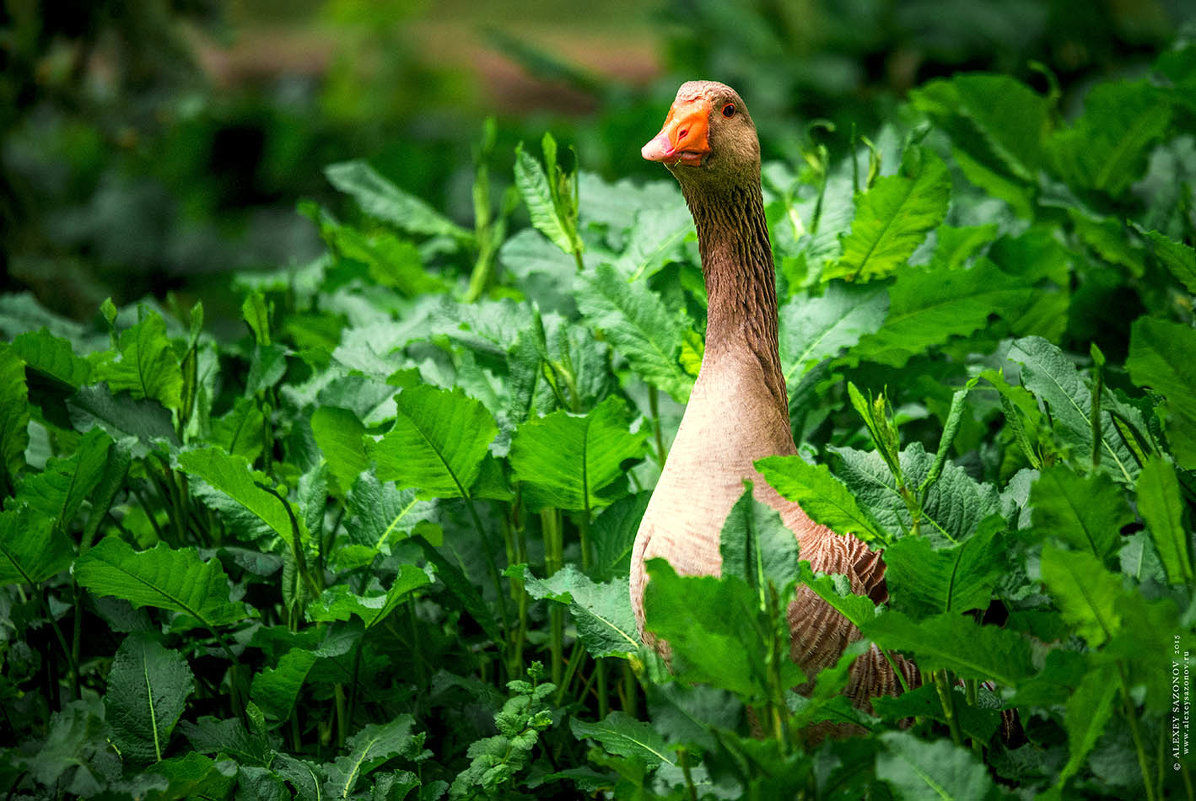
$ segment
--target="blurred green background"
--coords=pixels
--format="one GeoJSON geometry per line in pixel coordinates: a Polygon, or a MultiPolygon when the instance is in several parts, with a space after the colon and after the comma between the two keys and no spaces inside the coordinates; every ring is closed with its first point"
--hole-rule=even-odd
{"type": "Polygon", "coordinates": [[[550,131],[575,150],[582,168],[610,178],[659,173],[640,160],[639,148],[657,129],[679,82],[699,76],[724,80],[746,95],[769,157],[797,160],[813,140],[838,153],[897,113],[906,90],[933,77],[974,69],[1012,74],[1043,92],[1060,91],[1065,114],[1092,81],[1141,73],[1176,35],[1192,34],[1196,4],[1190,0],[794,0],[590,0],[582,5],[530,0],[2,0],[0,24],[0,291],[32,291],[43,304],[63,314],[89,319],[105,296],[124,304],[147,294],[202,298],[219,315],[231,271],[275,269],[312,260],[323,248],[313,224],[294,210],[307,197],[341,210],[345,201],[326,184],[321,168],[331,162],[362,156],[390,178],[468,226],[472,223],[471,189],[484,118],[498,117],[498,142],[488,158],[496,195],[509,180],[515,144],[550,131]]]}

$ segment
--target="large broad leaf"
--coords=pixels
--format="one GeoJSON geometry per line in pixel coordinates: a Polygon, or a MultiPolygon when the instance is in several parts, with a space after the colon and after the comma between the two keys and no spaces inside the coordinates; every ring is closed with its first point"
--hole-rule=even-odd
{"type": "Polygon", "coordinates": [[[780,308],[780,354],[787,384],[791,386],[820,361],[856,344],[863,335],[877,332],[884,321],[889,303],[887,291],[879,287],[856,287],[837,280],[827,285],[825,293],[817,297],[796,295],[780,308]]]}
{"type": "Polygon", "coordinates": [[[516,566],[509,569],[525,580],[525,589],[531,597],[569,605],[581,642],[593,657],[604,657],[637,652],[640,643],[632,610],[626,579],[596,584],[570,564],[546,579],[538,579],[524,566],[516,566]]]}
{"type": "Polygon", "coordinates": [[[431,583],[435,572],[431,569],[423,569],[411,564],[402,564],[390,587],[383,591],[378,587],[376,592],[368,588],[365,594],[354,593],[347,584],[338,584],[326,589],[319,599],[308,606],[307,614],[314,621],[348,620],[354,614],[363,621],[366,629],[371,628],[385,619],[413,590],[431,583]]]}
{"type": "Polygon", "coordinates": [[[183,656],[176,651],[164,648],[150,633],[134,633],[125,638],[115,656],[108,677],[107,692],[105,696],[106,718],[112,730],[112,737],[123,758],[135,763],[144,763],[161,760],[168,745],[170,736],[194,687],[194,677],[183,656]]]}
{"type": "Polygon", "coordinates": [[[64,530],[101,479],[106,468],[111,440],[102,430],[93,429],[81,439],[70,457],[49,459],[42,473],[27,476],[21,485],[17,500],[27,503],[31,509],[51,520],[64,530]]]}
{"type": "Polygon", "coordinates": [[[945,218],[950,200],[951,180],[945,163],[929,149],[914,148],[908,151],[898,174],[881,178],[859,199],[850,232],[843,240],[843,255],[836,265],[823,271],[823,279],[841,278],[865,281],[890,274],[906,262],[932,229],[938,226],[945,218]]]}
{"type": "Polygon", "coordinates": [[[1065,725],[1068,735],[1069,759],[1059,775],[1056,786],[1062,789],[1068,778],[1077,772],[1100,737],[1106,732],[1119,684],[1114,666],[1108,665],[1088,672],[1066,703],[1065,725]]]}
{"type": "MultiPolygon", "coordinates": [[[[922,500],[919,524],[921,533],[934,538],[937,544],[962,541],[975,532],[987,517],[1002,512],[998,492],[992,485],[977,483],[962,467],[946,461],[938,479],[928,487],[922,500]]],[[[912,530],[913,522],[909,509],[888,466],[878,452],[832,447],[830,451],[842,459],[835,471],[867,515],[883,529],[894,532],[912,530]]],[[[921,443],[915,442],[899,453],[899,465],[908,488],[921,487],[934,467],[936,456],[926,452],[921,443]]]]}
{"type": "Polygon", "coordinates": [[[203,562],[194,548],[174,550],[162,542],[152,550],[137,552],[117,537],[107,537],[76,561],[74,571],[78,583],[97,595],[109,595],[127,600],[136,607],[151,606],[185,614],[209,628],[240,621],[248,616],[244,605],[230,601],[231,586],[218,559],[203,562]]]}
{"type": "Polygon", "coordinates": [[[987,258],[979,258],[970,269],[947,271],[910,268],[902,271],[889,291],[890,305],[885,322],[878,332],[865,336],[851,352],[851,356],[900,368],[913,356],[923,354],[931,346],[943,344],[953,337],[967,335],[987,325],[992,315],[1008,317],[1026,307],[1033,297],[1033,290],[1019,277],[1005,273],[987,258]]]}
{"type": "Polygon", "coordinates": [[[663,763],[673,764],[673,760],[669,758],[669,749],[661,735],[649,723],[637,720],[621,711],[614,711],[600,722],[590,723],[574,718],[570,718],[570,728],[577,739],[592,739],[610,754],[641,761],[649,772],[663,763]]]}
{"type": "Polygon", "coordinates": [[[414,718],[409,714],[402,714],[385,724],[369,724],[347,740],[347,745],[351,750],[347,756],[337,757],[333,763],[325,764],[324,769],[328,779],[323,788],[328,798],[349,798],[360,780],[389,760],[396,757],[411,759],[419,757],[423,750],[424,734],[413,734],[414,718]]]}
{"type": "Polygon", "coordinates": [[[720,534],[721,576],[738,576],[757,592],[761,607],[765,609],[771,585],[776,593],[781,594],[800,576],[798,544],[794,533],[785,526],[776,510],[756,500],[753,495],[751,482],[747,482],[745,490],[724,521],[720,534]]]}
{"type": "Polygon", "coordinates": [[[28,426],[30,419],[24,363],[13,347],[5,343],[0,343],[0,470],[5,483],[12,486],[15,478],[25,466],[24,452],[29,443],[28,426]]]}
{"type": "Polygon", "coordinates": [[[382,484],[373,473],[367,472],[359,476],[352,486],[346,501],[348,511],[353,514],[353,524],[348,527],[349,538],[355,544],[364,546],[375,552],[389,554],[394,543],[414,533],[423,532],[430,541],[439,539],[432,532],[437,529],[437,506],[435,502],[419,500],[414,489],[396,489],[393,484],[382,484]]]}
{"type": "Polygon", "coordinates": [[[1010,203],[1020,216],[1033,218],[1033,195],[1038,183],[1045,138],[1049,128],[1052,102],[1014,79],[999,75],[965,74],[946,80],[932,81],[910,93],[912,105],[930,116],[951,139],[957,164],[967,179],[992,195],[1010,203]]]}
{"type": "Polygon", "coordinates": [[[904,537],[885,548],[886,576],[895,607],[919,617],[947,612],[959,612],[987,607],[995,584],[1007,570],[1002,554],[1002,543],[998,536],[1000,529],[995,525],[985,525],[971,537],[958,544],[935,550],[926,537],[904,537]]]}
{"type": "Polygon", "coordinates": [[[302,518],[298,515],[292,516],[281,498],[265,488],[273,485],[265,475],[254,471],[243,457],[229,455],[217,448],[210,447],[201,450],[179,453],[178,460],[180,467],[190,475],[197,477],[226,496],[280,537],[289,545],[294,545],[297,530],[302,541],[306,533],[302,518]]]}
{"type": "Polygon", "coordinates": [[[325,174],[330,183],[339,190],[352,196],[366,213],[374,218],[391,224],[410,233],[426,235],[443,235],[468,242],[473,236],[418,198],[400,189],[377,172],[364,161],[356,160],[330,165],[325,168],[325,174]]]}
{"type": "MultiPolygon", "coordinates": [[[[1079,460],[1090,464],[1093,446],[1092,407],[1092,391],[1075,366],[1058,347],[1039,337],[1028,337],[1014,341],[1007,358],[1022,365],[1021,384],[1049,405],[1056,434],[1065,445],[1074,449],[1079,460]]],[[[1132,483],[1140,468],[1120,436],[1109,412],[1101,409],[1101,469],[1109,473],[1115,480],[1128,484],[1132,483]]]]}
{"type": "Polygon", "coordinates": [[[1145,465],[1139,477],[1137,487],[1137,502],[1139,511],[1146,522],[1170,583],[1185,584],[1192,581],[1194,572],[1191,558],[1189,534],[1183,524],[1184,505],[1176,472],[1172,464],[1160,458],[1154,458],[1145,465]]]}
{"type": "Polygon", "coordinates": [[[602,330],[613,347],[628,360],[632,368],[644,381],[669,393],[677,402],[686,402],[692,389],[693,377],[686,373],[679,360],[683,341],[688,327],[680,315],[669,312],[660,296],[651,290],[645,280],[630,281],[610,265],[600,264],[591,275],[583,276],[579,282],[577,298],[578,308],[592,326],[602,330]]]}
{"type": "Polygon", "coordinates": [[[953,671],[961,678],[996,681],[1013,688],[1031,673],[1030,641],[1017,632],[992,626],[980,626],[962,613],[950,612],[916,621],[899,612],[890,611],[861,626],[863,633],[884,648],[906,651],[914,655],[921,671],[931,671],[943,668],[953,671]]]}
{"type": "Polygon", "coordinates": [[[1150,149],[1169,130],[1171,109],[1164,92],[1145,82],[1100,83],[1085,97],[1085,113],[1069,128],[1057,131],[1048,142],[1049,161],[1055,172],[1074,188],[1099,191],[1118,198],[1141,176],[1146,167],[1150,149]]]}
{"type": "Polygon", "coordinates": [[[1178,465],[1186,469],[1196,469],[1196,331],[1189,325],[1143,316],[1133,323],[1131,332],[1129,356],[1125,364],[1135,384],[1150,388],[1164,396],[1165,428],[1178,465]]]}
{"type": "Polygon", "coordinates": [[[312,413],[311,422],[312,432],[338,484],[345,489],[349,488],[359,474],[369,466],[363,438],[367,430],[352,411],[332,406],[321,406],[312,413]]]}
{"type": "Polygon", "coordinates": [[[907,801],[923,801],[928,798],[943,801],[985,801],[997,796],[996,788],[984,764],[971,752],[945,739],[930,742],[922,740],[910,732],[890,731],[879,736],[886,749],[876,756],[876,776],[888,783],[898,797],[907,801]]]}
{"type": "Polygon", "coordinates": [[[1106,560],[1120,544],[1120,528],[1134,519],[1123,492],[1104,472],[1082,477],[1064,465],[1056,465],[1042,471],[1033,486],[1030,497],[1033,524],[1041,536],[1053,536],[1080,550],[1086,550],[1102,560],[1106,560]]]}
{"type": "Polygon", "coordinates": [[[61,530],[53,526],[53,519],[32,512],[27,505],[0,511],[0,586],[15,583],[35,585],[52,577],[69,566],[74,556],[71,544],[61,530]]]}
{"type": "Polygon", "coordinates": [[[1191,292],[1196,293],[1196,249],[1168,237],[1157,231],[1144,231],[1141,227],[1134,226],[1138,231],[1146,236],[1152,244],[1155,257],[1191,292]]]}
{"type": "Polygon", "coordinates": [[[572,415],[562,410],[522,424],[512,439],[510,461],[516,478],[524,484],[524,501],[532,511],[553,507],[570,510],[588,510],[595,506],[607,504],[627,491],[622,462],[641,457],[648,430],[630,433],[622,399],[611,396],[585,416],[572,415]]]}
{"type": "Polygon", "coordinates": [[[481,403],[468,397],[460,390],[443,390],[426,384],[402,391],[396,398],[397,416],[393,428],[380,440],[370,444],[369,452],[376,462],[378,479],[395,482],[400,487],[415,487],[421,498],[442,498],[469,497],[470,489],[480,473],[483,460],[498,430],[491,415],[481,403]]]}
{"type": "Polygon", "coordinates": [[[158,402],[144,399],[138,400],[126,394],[114,396],[106,384],[101,383],[82,387],[67,401],[72,423],[77,429],[85,431],[98,425],[116,440],[129,435],[136,437],[146,446],[160,439],[176,447],[179,443],[169,411],[158,402]]]}
{"type": "Polygon", "coordinates": [[[841,534],[853,534],[866,541],[875,540],[886,542],[891,538],[859,505],[853,495],[842,481],[831,473],[827,465],[811,465],[798,456],[773,456],[756,462],[756,467],[772,487],[786,499],[797,502],[811,519],[841,534]]]}
{"type": "Polygon", "coordinates": [[[286,720],[291,714],[300,691],[317,657],[314,653],[306,649],[296,648],[289,651],[280,658],[276,667],[264,669],[253,675],[250,698],[266,715],[276,720],[286,720]]]}
{"type": "Polygon", "coordinates": [[[1120,577],[1106,570],[1100,560],[1087,552],[1063,550],[1048,543],[1042,550],[1041,561],[1042,580],[1060,608],[1063,619],[1070,624],[1094,647],[1103,644],[1119,630],[1122,621],[1115,605],[1122,590],[1120,577]]]}
{"type": "Polygon", "coordinates": [[[119,339],[119,360],[101,365],[96,371],[96,378],[105,381],[113,392],[128,391],[133,398],[156,400],[168,409],[180,410],[183,379],[179,362],[168,336],[163,318],[155,312],[146,312],[140,321],[123,332],[119,339]]]}
{"type": "Polygon", "coordinates": [[[425,269],[419,248],[412,242],[397,236],[389,231],[380,231],[368,234],[348,225],[341,225],[329,219],[321,219],[321,230],[325,239],[339,256],[365,264],[372,279],[379,284],[392,287],[410,298],[421,294],[443,291],[445,283],[425,269]]]}
{"type": "Polygon", "coordinates": [[[36,331],[23,333],[12,341],[12,348],[28,367],[76,388],[87,383],[92,369],[91,364],[86,360],[76,355],[70,341],[53,335],[47,329],[43,328],[36,331]]]}
{"type": "Polygon", "coordinates": [[[744,581],[733,576],[722,579],[710,576],[679,576],[665,560],[653,559],[646,563],[650,577],[646,586],[644,603],[646,628],[669,643],[674,673],[683,680],[705,682],[731,691],[749,700],[765,698],[769,669],[780,669],[784,686],[797,686],[806,679],[797,664],[787,660],[783,665],[768,667],[763,650],[768,624],[760,611],[757,592],[744,581]]]}

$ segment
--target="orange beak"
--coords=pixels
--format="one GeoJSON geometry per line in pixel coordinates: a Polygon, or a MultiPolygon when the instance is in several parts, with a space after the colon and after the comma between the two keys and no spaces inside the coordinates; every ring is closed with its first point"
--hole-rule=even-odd
{"type": "Polygon", "coordinates": [[[644,146],[640,152],[646,160],[663,162],[668,166],[680,164],[698,166],[711,150],[708,139],[709,118],[712,110],[711,102],[703,97],[692,100],[677,101],[671,107],[662,129],[658,135],[644,146]]]}

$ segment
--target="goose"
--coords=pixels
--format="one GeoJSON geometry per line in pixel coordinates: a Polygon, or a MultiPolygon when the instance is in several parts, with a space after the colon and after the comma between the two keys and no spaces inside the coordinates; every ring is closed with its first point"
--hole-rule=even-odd
{"type": "MultiPolygon", "coordinates": [[[[706,345],[699,372],[677,434],[635,537],[631,561],[630,594],[638,630],[645,643],[666,654],[668,648],[644,628],[645,561],[662,556],[681,575],[720,575],[720,535],[723,522],[743,492],[745,479],[752,480],[754,498],[776,510],[798,541],[800,555],[816,571],[846,575],[853,591],[880,603],[887,599],[882,556],[854,536],[842,536],[811,520],[797,503],[782,498],[755,469],[754,462],[767,456],[796,454],[788,413],[787,393],[778,350],[778,312],[773,257],[763,206],[759,139],[746,105],[734,89],[713,81],[691,81],[681,85],[660,133],[642,148],[643,158],[662,163],[678,181],[696,226],[708,303],[706,345]]],[[[849,644],[861,636],[857,628],[804,585],[786,608],[791,637],[790,655],[809,677],[835,663],[849,644]]],[[[894,664],[910,688],[921,684],[915,664],[897,655],[892,663],[873,645],[852,663],[845,692],[855,707],[870,711],[872,697],[899,694],[903,689],[894,664]]]]}

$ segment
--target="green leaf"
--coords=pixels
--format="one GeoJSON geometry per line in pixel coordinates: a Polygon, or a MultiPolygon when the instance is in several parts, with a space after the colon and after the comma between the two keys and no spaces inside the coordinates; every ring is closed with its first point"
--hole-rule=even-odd
{"type": "Polygon", "coordinates": [[[621,466],[625,461],[640,458],[648,431],[644,430],[634,434],[629,431],[624,404],[618,396],[611,396],[585,416],[572,415],[563,410],[523,423],[516,431],[511,444],[510,461],[515,477],[524,484],[524,500],[532,512],[548,507],[570,510],[589,510],[595,506],[606,505],[626,492],[625,472],[621,466]]]}
{"type": "Polygon", "coordinates": [[[1189,325],[1148,317],[1142,317],[1134,322],[1131,331],[1129,356],[1125,365],[1136,385],[1151,388],[1165,397],[1163,408],[1165,427],[1177,464],[1183,469],[1196,469],[1196,331],[1189,325]]]}
{"type": "MultiPolygon", "coordinates": [[[[985,519],[1001,512],[1000,500],[994,486],[977,482],[961,467],[949,462],[943,466],[939,479],[928,487],[921,502],[920,532],[937,540],[936,544],[962,541],[977,531],[985,519]]],[[[829,451],[837,455],[842,463],[836,466],[836,472],[865,513],[883,530],[894,532],[912,530],[912,520],[908,505],[897,487],[892,471],[875,451],[866,452],[849,448],[829,447],[829,451]]],[[[915,441],[899,454],[900,470],[909,488],[921,486],[934,468],[936,457],[926,452],[921,443],[915,441]]]]}
{"type": "Polygon", "coordinates": [[[854,625],[860,627],[877,616],[877,606],[869,597],[852,593],[850,580],[843,574],[814,574],[809,562],[803,561],[801,565],[801,582],[807,586],[817,595],[854,625]]]}
{"type": "Polygon", "coordinates": [[[602,511],[594,521],[590,532],[594,553],[594,569],[592,573],[597,579],[607,579],[618,576],[627,577],[630,567],[630,558],[638,529],[651,495],[650,491],[644,491],[620,499],[602,511]]]}
{"type": "Polygon", "coordinates": [[[1171,462],[1155,457],[1147,462],[1139,476],[1136,490],[1138,510],[1146,522],[1169,581],[1174,584],[1187,584],[1193,580],[1193,567],[1191,558],[1189,533],[1183,526],[1184,505],[1176,472],[1171,462]]]}
{"type": "Polygon", "coordinates": [[[995,584],[1008,570],[1001,556],[1003,546],[999,537],[1001,520],[994,517],[998,524],[984,526],[972,536],[960,543],[936,550],[926,537],[905,537],[888,545],[885,550],[886,575],[894,605],[918,618],[946,612],[960,612],[988,607],[995,584]]]}
{"type": "Polygon", "coordinates": [[[837,355],[842,349],[852,347],[866,334],[875,333],[883,323],[889,304],[887,291],[880,287],[858,287],[839,281],[828,283],[823,295],[816,297],[797,295],[780,307],[780,355],[787,384],[791,386],[823,359],[837,355]]]}
{"type": "Polygon", "coordinates": [[[279,659],[277,667],[264,669],[253,676],[250,697],[253,703],[257,704],[267,716],[277,720],[285,720],[290,717],[302,686],[317,658],[315,654],[308,650],[297,648],[289,651],[279,659]]]}
{"type": "Polygon", "coordinates": [[[956,147],[968,153],[974,162],[993,172],[1021,182],[1037,183],[1039,167],[1043,157],[1043,143],[1050,124],[1051,102],[1017,80],[1004,75],[962,74],[949,79],[933,81],[911,92],[912,106],[929,115],[947,131],[956,147]]]}
{"type": "MultiPolygon", "coordinates": [[[[566,253],[576,253],[581,251],[581,242],[577,235],[574,220],[564,216],[544,168],[536,158],[525,151],[521,143],[516,149],[515,174],[515,185],[527,206],[532,225],[566,253]]],[[[545,157],[550,174],[556,175],[555,143],[547,133],[544,142],[545,157]]]]}
{"type": "Polygon", "coordinates": [[[60,528],[52,527],[53,519],[32,512],[28,506],[14,507],[0,512],[0,585],[17,584],[37,585],[69,567],[74,555],[72,546],[60,528]]]}
{"type": "Polygon", "coordinates": [[[106,718],[112,730],[112,738],[123,758],[135,764],[161,760],[168,746],[171,733],[184,709],[186,700],[194,688],[194,677],[185,659],[176,651],[164,648],[150,633],[134,633],[125,638],[115,655],[108,676],[107,692],[105,696],[106,718]]]}
{"type": "Polygon", "coordinates": [[[397,757],[412,759],[421,755],[425,734],[413,734],[414,718],[409,714],[402,714],[384,724],[368,724],[348,740],[347,745],[351,750],[348,756],[337,757],[333,763],[323,766],[328,779],[324,786],[324,791],[329,798],[348,799],[360,780],[391,759],[397,757]]]}
{"type": "Polygon", "coordinates": [[[481,403],[468,397],[459,389],[443,390],[427,384],[405,390],[396,396],[397,416],[393,428],[380,440],[369,445],[368,452],[376,462],[378,478],[383,481],[395,481],[398,487],[415,487],[421,498],[444,498],[467,497],[480,472],[483,460],[498,430],[491,415],[481,403]]]}
{"type": "Polygon", "coordinates": [[[130,435],[138,438],[145,446],[161,440],[175,446],[180,444],[169,413],[159,402],[151,400],[136,400],[128,395],[114,396],[105,383],[80,388],[67,402],[73,426],[84,432],[98,425],[116,440],[130,435]]]}
{"type": "Polygon", "coordinates": [[[853,534],[866,541],[888,542],[891,538],[858,504],[855,498],[844,483],[830,472],[825,464],[811,465],[798,456],[773,456],[757,461],[755,466],[773,488],[785,498],[798,503],[810,518],[842,535],[853,534]]]}
{"type": "Polygon", "coordinates": [[[578,637],[593,657],[604,657],[636,652],[640,645],[626,579],[595,583],[570,563],[562,569],[544,580],[536,578],[525,566],[514,566],[508,570],[508,576],[513,574],[525,580],[525,589],[532,598],[549,600],[569,605],[577,630],[578,637]]]}
{"type": "Polygon", "coordinates": [[[246,295],[241,307],[242,317],[253,333],[255,344],[260,347],[268,347],[271,343],[271,327],[270,323],[272,304],[268,304],[264,296],[258,290],[253,290],[246,295]]]}
{"type": "Polygon", "coordinates": [[[875,618],[860,628],[862,632],[883,648],[906,651],[914,655],[921,670],[925,672],[944,668],[955,672],[960,678],[995,681],[1014,688],[1031,673],[1030,642],[1017,632],[992,626],[981,626],[960,612],[949,612],[915,621],[899,612],[891,611],[875,618]]]}
{"type": "Polygon", "coordinates": [[[288,508],[278,496],[264,488],[273,486],[269,478],[262,473],[252,470],[247,460],[242,457],[230,455],[213,446],[200,450],[183,452],[178,455],[179,466],[190,475],[199,478],[229,498],[280,537],[291,547],[295,544],[296,528],[302,540],[307,535],[302,519],[288,514],[288,508]]]}
{"type": "Polygon", "coordinates": [[[446,288],[443,281],[425,269],[421,252],[415,244],[388,231],[380,231],[368,234],[348,225],[342,225],[324,218],[320,223],[323,236],[338,255],[366,265],[371,278],[381,285],[391,287],[408,297],[415,297],[422,294],[441,292],[446,288]]]}
{"type": "Polygon", "coordinates": [[[858,201],[850,233],[843,240],[843,255],[836,265],[823,271],[823,281],[835,278],[866,281],[891,274],[904,264],[922,242],[928,233],[944,221],[950,201],[951,181],[945,162],[931,151],[923,148],[911,148],[905,155],[899,174],[880,178],[858,201]]]}
{"type": "Polygon", "coordinates": [[[897,797],[909,801],[922,801],[929,799],[968,801],[982,801],[996,796],[996,789],[984,764],[971,752],[944,739],[931,742],[923,741],[910,732],[888,731],[879,736],[886,750],[876,756],[876,775],[892,787],[897,797]]]}
{"type": "Polygon", "coordinates": [[[720,533],[721,576],[738,576],[757,592],[761,608],[766,610],[770,584],[781,595],[800,577],[799,548],[794,532],[785,527],[778,512],[754,498],[751,481],[745,481],[745,490],[726,517],[720,533]]]}
{"type": "Polygon", "coordinates": [[[209,441],[231,455],[240,456],[252,463],[261,455],[264,445],[263,438],[264,416],[254,399],[243,397],[237,397],[232,409],[219,418],[212,421],[209,441]]]}
{"type": "Polygon", "coordinates": [[[1101,191],[1115,198],[1120,196],[1144,173],[1151,148],[1170,128],[1171,108],[1160,90],[1145,82],[1122,82],[1097,84],[1085,98],[1084,113],[1071,127],[1057,131],[1047,142],[1050,166],[1074,189],[1101,191]]]}
{"type": "Polygon", "coordinates": [[[1118,576],[1106,570],[1100,560],[1086,552],[1063,550],[1048,543],[1043,547],[1041,559],[1042,580],[1058,604],[1063,619],[1076,628],[1092,647],[1100,646],[1120,629],[1121,620],[1116,608],[1116,602],[1121,592],[1121,581],[1118,576]]]}
{"type": "Polygon", "coordinates": [[[649,771],[654,770],[663,763],[674,764],[668,755],[669,750],[663,738],[649,723],[637,720],[621,711],[614,711],[600,722],[590,723],[574,717],[569,719],[570,728],[576,738],[595,740],[607,753],[642,761],[649,771]]]}
{"type": "Polygon", "coordinates": [[[1157,231],[1147,231],[1134,224],[1135,229],[1149,239],[1152,244],[1155,257],[1192,293],[1196,293],[1196,249],[1172,239],[1157,231]]]}
{"type": "Polygon", "coordinates": [[[1104,562],[1120,544],[1119,530],[1134,519],[1123,492],[1105,473],[1098,473],[1085,478],[1063,465],[1056,465],[1042,471],[1033,486],[1030,497],[1033,525],[1042,535],[1056,537],[1076,549],[1088,551],[1104,562]]]}
{"type": "Polygon", "coordinates": [[[1106,731],[1113,709],[1113,703],[1118,687],[1116,671],[1111,664],[1088,672],[1068,700],[1066,706],[1065,725],[1068,735],[1069,759],[1059,774],[1056,785],[1059,789],[1063,788],[1068,778],[1075,775],[1098,740],[1106,731]]]}
{"type": "Polygon", "coordinates": [[[310,619],[316,621],[348,620],[351,615],[356,615],[362,620],[367,630],[384,620],[412,590],[432,583],[434,571],[422,569],[412,564],[403,564],[389,588],[379,593],[356,594],[347,584],[337,584],[326,589],[319,599],[309,605],[307,612],[310,619]]]}
{"type": "Polygon", "coordinates": [[[119,360],[98,366],[95,377],[108,383],[109,388],[115,392],[128,391],[133,398],[156,400],[168,409],[179,410],[183,385],[181,368],[168,336],[163,318],[155,312],[143,312],[142,319],[119,336],[119,360]]]}
{"type": "MultiPolygon", "coordinates": [[[[1090,464],[1093,445],[1092,406],[1092,392],[1086,380],[1082,378],[1075,366],[1058,347],[1039,337],[1027,337],[1014,341],[1007,358],[1022,365],[1021,384],[1049,405],[1055,431],[1062,442],[1076,450],[1076,457],[1081,463],[1090,464]]],[[[1128,484],[1132,483],[1140,468],[1121,438],[1109,412],[1101,410],[1101,470],[1108,472],[1117,481],[1128,484]]]]}
{"type": "Polygon", "coordinates": [[[311,424],[313,435],[338,484],[345,489],[351,487],[358,475],[369,467],[364,441],[366,429],[353,412],[333,406],[321,406],[312,413],[311,424]]]}
{"type": "Polygon", "coordinates": [[[24,333],[16,337],[12,343],[12,349],[29,367],[75,388],[88,383],[92,370],[91,363],[76,355],[70,341],[53,335],[44,327],[37,331],[24,333]]]}
{"type": "Polygon", "coordinates": [[[347,509],[353,516],[353,523],[349,528],[349,538],[353,543],[365,546],[378,553],[389,554],[394,544],[412,534],[421,533],[429,539],[439,541],[433,532],[438,526],[437,503],[419,500],[414,489],[396,489],[393,484],[382,484],[373,473],[362,473],[354,483],[346,499],[347,509]]]}
{"type": "Polygon", "coordinates": [[[15,478],[25,467],[25,451],[29,444],[28,427],[30,420],[25,370],[25,365],[13,346],[6,343],[0,343],[0,468],[3,472],[4,483],[10,486],[15,483],[15,478]]]}
{"type": "Polygon", "coordinates": [[[75,561],[74,573],[78,583],[97,595],[109,595],[129,601],[135,607],[152,606],[188,615],[209,629],[243,620],[249,616],[243,604],[230,602],[230,584],[218,559],[201,560],[195,548],[172,549],[163,542],[150,550],[137,552],[117,537],[107,537],[75,561]]]}
{"type": "Polygon", "coordinates": [[[629,281],[611,265],[601,263],[591,275],[582,275],[577,290],[577,303],[580,311],[590,325],[603,331],[613,347],[628,360],[633,371],[647,383],[669,393],[679,403],[687,402],[694,380],[682,367],[679,358],[688,325],[680,315],[669,312],[660,296],[651,290],[645,280],[629,281]]]}
{"type": "Polygon", "coordinates": [[[47,518],[65,532],[84,501],[101,480],[107,464],[111,440],[102,430],[94,429],[81,438],[74,453],[69,458],[50,458],[41,474],[29,474],[22,483],[17,498],[19,502],[27,503],[32,510],[47,518]]]}
{"type": "Polygon", "coordinates": [[[991,260],[981,257],[970,268],[946,272],[909,268],[901,271],[889,291],[890,302],[888,314],[883,325],[877,333],[864,336],[851,352],[853,357],[901,368],[913,356],[923,354],[931,346],[944,344],[953,337],[968,335],[988,325],[991,315],[1009,317],[1026,307],[1033,297],[1033,290],[1020,278],[1003,272],[991,260]]]}
{"type": "Polygon", "coordinates": [[[356,160],[329,165],[325,169],[325,176],[336,189],[352,196],[366,214],[378,220],[389,223],[409,233],[433,236],[443,235],[469,243],[473,238],[471,233],[457,225],[423,201],[400,189],[378,173],[364,161],[356,160]]]}
{"type": "MultiPolygon", "coordinates": [[[[646,563],[650,577],[645,588],[645,627],[669,644],[672,670],[679,679],[707,683],[729,690],[749,701],[766,698],[767,676],[764,649],[767,626],[760,611],[757,592],[735,576],[722,579],[711,576],[679,576],[664,559],[652,559],[646,563]]],[[[806,679],[797,664],[787,660],[780,668],[784,686],[797,686],[806,679]]]]}

